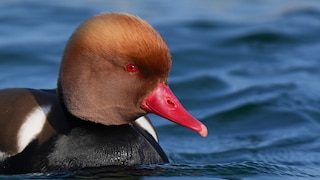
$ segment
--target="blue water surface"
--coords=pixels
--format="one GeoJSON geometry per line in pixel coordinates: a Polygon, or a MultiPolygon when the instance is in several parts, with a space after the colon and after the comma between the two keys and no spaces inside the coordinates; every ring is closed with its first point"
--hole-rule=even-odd
{"type": "Polygon", "coordinates": [[[159,133],[160,143],[170,160],[169,164],[163,165],[143,166],[137,169],[111,169],[105,167],[45,174],[33,174],[6,176],[0,174],[0,179],[11,179],[44,178],[59,179],[68,178],[176,179],[318,179],[320,175],[320,49],[320,2],[316,0],[303,1],[293,0],[254,0],[228,0],[224,1],[214,0],[155,1],[139,0],[125,1],[73,0],[68,1],[14,0],[0,2],[0,88],[16,87],[43,88],[55,88],[62,52],[70,35],[79,24],[91,16],[103,12],[125,12],[137,15],[151,23],[167,42],[172,54],[173,64],[169,79],[169,83],[174,92],[188,110],[208,127],[209,137],[203,138],[196,133],[153,115],[151,117],[159,133]]]}

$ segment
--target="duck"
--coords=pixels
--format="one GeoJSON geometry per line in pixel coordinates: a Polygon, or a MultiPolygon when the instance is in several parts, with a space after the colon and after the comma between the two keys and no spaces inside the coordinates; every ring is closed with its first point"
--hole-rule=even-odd
{"type": "Polygon", "coordinates": [[[158,135],[147,114],[151,113],[157,115],[194,131],[205,137],[208,133],[206,126],[190,114],[179,101],[168,85],[168,77],[171,66],[171,57],[169,49],[163,38],[149,23],[137,16],[125,13],[107,12],[95,15],[86,20],[73,32],[66,45],[62,56],[56,88],[52,89],[8,88],[0,90],[0,174],[14,174],[50,172],[81,169],[91,167],[116,166],[133,166],[169,163],[168,158],[159,144],[158,135]]]}

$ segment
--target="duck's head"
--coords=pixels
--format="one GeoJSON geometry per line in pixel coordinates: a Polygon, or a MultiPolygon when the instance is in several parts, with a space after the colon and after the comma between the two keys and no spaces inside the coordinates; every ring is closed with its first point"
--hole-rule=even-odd
{"type": "Polygon", "coordinates": [[[62,58],[58,82],[58,89],[60,98],[70,113],[79,118],[108,125],[117,125],[130,123],[139,117],[148,113],[153,113],[198,132],[203,136],[207,136],[207,129],[203,124],[191,116],[183,107],[169,88],[167,83],[167,79],[171,65],[171,58],[169,50],[166,44],[159,34],[145,21],[137,17],[128,14],[112,13],[105,13],[92,17],[79,26],[69,39],[62,58]]]}

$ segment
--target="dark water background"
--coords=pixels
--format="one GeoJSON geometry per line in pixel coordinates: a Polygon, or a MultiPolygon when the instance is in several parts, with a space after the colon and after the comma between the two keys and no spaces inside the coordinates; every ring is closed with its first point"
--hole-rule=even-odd
{"type": "Polygon", "coordinates": [[[52,88],[56,86],[56,81],[61,55],[66,42],[71,33],[82,21],[95,14],[107,11],[116,11],[132,13],[145,19],[157,29],[171,48],[173,64],[169,80],[170,85],[177,96],[189,111],[207,125],[210,135],[205,139],[191,131],[155,116],[151,116],[160,136],[160,143],[170,159],[170,164],[159,166],[144,166],[136,170],[98,168],[72,172],[63,172],[48,174],[34,174],[11,176],[0,176],[0,179],[35,178],[82,178],[169,179],[318,179],[320,175],[320,56],[320,1],[272,0],[267,1],[259,0],[231,0],[221,1],[217,0],[151,1],[144,0],[136,1],[80,1],[76,0],[68,1],[13,0],[0,2],[0,88],[13,87],[52,88]]]}

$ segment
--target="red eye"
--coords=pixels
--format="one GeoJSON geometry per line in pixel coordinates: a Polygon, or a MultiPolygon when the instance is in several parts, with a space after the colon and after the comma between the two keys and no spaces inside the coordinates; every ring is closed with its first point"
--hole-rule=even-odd
{"type": "Polygon", "coordinates": [[[137,68],[135,64],[129,64],[126,66],[126,70],[131,73],[133,73],[137,71],[137,68]]]}

